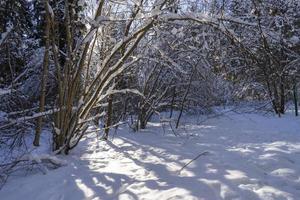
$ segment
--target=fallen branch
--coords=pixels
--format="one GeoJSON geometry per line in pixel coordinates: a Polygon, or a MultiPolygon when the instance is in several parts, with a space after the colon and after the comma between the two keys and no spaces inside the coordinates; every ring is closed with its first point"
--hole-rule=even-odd
{"type": "Polygon", "coordinates": [[[185,168],[194,161],[198,159],[199,157],[204,156],[209,154],[209,152],[207,151],[205,151],[199,154],[194,158],[187,163],[179,170],[178,169],[178,173],[179,175],[184,168],[185,168]]]}

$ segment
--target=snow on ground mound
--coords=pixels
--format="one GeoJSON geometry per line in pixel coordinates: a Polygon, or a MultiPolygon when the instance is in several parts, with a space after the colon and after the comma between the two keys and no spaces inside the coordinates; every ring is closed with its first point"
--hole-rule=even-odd
{"type": "Polygon", "coordinates": [[[181,136],[175,137],[168,125],[163,128],[158,124],[152,122],[147,130],[136,133],[132,133],[125,128],[120,129],[112,142],[97,141],[96,137],[88,136],[67,158],[68,165],[52,171],[44,175],[40,174],[21,178],[11,178],[0,192],[1,199],[10,200],[24,199],[75,200],[87,199],[91,200],[128,199],[172,199],[235,200],[298,200],[300,196],[300,120],[291,116],[286,116],[282,118],[262,116],[257,114],[250,114],[240,115],[229,113],[225,116],[208,120],[201,124],[196,125],[196,118],[186,118],[187,123],[176,133],[181,136]],[[204,154],[183,169],[182,167],[203,152],[209,152],[204,154]]]}

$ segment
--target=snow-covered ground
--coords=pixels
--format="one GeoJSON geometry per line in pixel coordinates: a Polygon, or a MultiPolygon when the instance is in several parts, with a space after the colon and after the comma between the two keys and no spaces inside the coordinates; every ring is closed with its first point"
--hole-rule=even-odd
{"type": "Polygon", "coordinates": [[[119,129],[113,140],[108,142],[98,141],[96,137],[90,135],[66,158],[68,165],[49,172],[45,175],[37,174],[24,177],[11,177],[0,192],[0,199],[7,200],[18,200],[22,199],[39,200],[78,200],[141,199],[158,200],[175,199],[232,200],[236,199],[245,200],[300,200],[300,120],[289,114],[281,118],[256,114],[237,114],[229,112],[217,118],[212,118],[197,125],[198,116],[185,117],[183,126],[176,131],[177,137],[167,124],[163,127],[158,123],[150,123],[148,129],[137,133],[132,132],[124,127],[119,129]],[[202,155],[180,171],[183,166],[203,152],[207,152],[202,155]]]}

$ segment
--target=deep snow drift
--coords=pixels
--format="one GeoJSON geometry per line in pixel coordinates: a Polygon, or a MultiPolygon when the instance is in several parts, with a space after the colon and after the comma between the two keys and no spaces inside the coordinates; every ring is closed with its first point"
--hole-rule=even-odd
{"type": "Polygon", "coordinates": [[[171,199],[192,199],[215,200],[224,199],[231,200],[235,199],[246,200],[300,200],[300,120],[290,114],[280,118],[272,116],[264,116],[260,114],[237,114],[229,112],[222,116],[210,119],[198,124],[199,116],[184,117],[185,124],[178,130],[176,130],[177,138],[168,124],[150,123],[148,129],[137,133],[133,133],[125,127],[119,128],[112,141],[106,142],[97,140],[96,136],[90,135],[66,158],[68,165],[49,172],[45,175],[39,174],[22,177],[11,177],[0,192],[0,199],[9,200],[29,199],[34,200],[79,200],[86,199],[90,200],[129,199],[156,199],[160,200],[171,199]],[[203,152],[206,152],[197,159],[180,171],[182,167],[203,152]]]}

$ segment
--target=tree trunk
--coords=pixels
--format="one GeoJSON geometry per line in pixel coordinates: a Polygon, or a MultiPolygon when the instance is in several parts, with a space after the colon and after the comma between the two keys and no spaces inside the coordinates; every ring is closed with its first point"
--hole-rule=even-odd
{"type": "Polygon", "coordinates": [[[142,108],[140,109],[139,118],[139,124],[140,124],[139,128],[141,129],[145,129],[146,127],[147,122],[145,121],[147,121],[146,118],[146,112],[147,112],[145,108],[143,107],[146,106],[142,104],[142,108]]]}
{"type": "Polygon", "coordinates": [[[179,123],[183,112],[184,106],[184,104],[186,100],[188,94],[191,86],[193,76],[193,72],[190,77],[189,84],[185,94],[183,98],[180,111],[176,124],[176,130],[179,126],[179,123]]]}
{"type": "Polygon", "coordinates": [[[113,106],[113,95],[110,95],[108,99],[108,105],[107,118],[105,126],[104,134],[103,139],[106,140],[108,139],[108,136],[112,120],[113,106]]]}
{"type": "Polygon", "coordinates": [[[295,81],[293,88],[293,95],[294,99],[293,97],[294,102],[295,112],[295,116],[298,116],[298,99],[297,88],[297,84],[295,81]]]}
{"type": "Polygon", "coordinates": [[[169,118],[172,118],[173,114],[174,104],[176,93],[176,86],[174,86],[173,90],[173,94],[171,103],[170,114],[169,118]]]}
{"type": "MultiPolygon", "coordinates": [[[[48,8],[48,0],[45,0],[44,4],[46,12],[46,20],[45,39],[46,43],[45,44],[45,50],[43,64],[43,70],[41,80],[41,92],[40,97],[39,112],[44,112],[46,91],[47,75],[48,71],[49,59],[49,48],[50,44],[49,40],[50,32],[50,16],[48,8]]],[[[37,120],[35,137],[33,143],[34,146],[39,146],[40,137],[42,126],[42,121],[43,117],[42,116],[37,119],[37,120]]]]}
{"type": "Polygon", "coordinates": [[[279,110],[281,114],[284,114],[285,112],[285,90],[283,80],[283,78],[281,78],[280,89],[280,107],[279,109],[281,110],[279,110]]]}
{"type": "Polygon", "coordinates": [[[274,94],[273,101],[274,108],[276,115],[277,113],[279,117],[281,117],[280,106],[279,96],[278,91],[277,85],[275,83],[273,79],[273,81],[274,94]]]}
{"type": "Polygon", "coordinates": [[[144,120],[140,120],[140,127],[141,129],[145,129],[146,127],[146,121],[144,120]]]}

